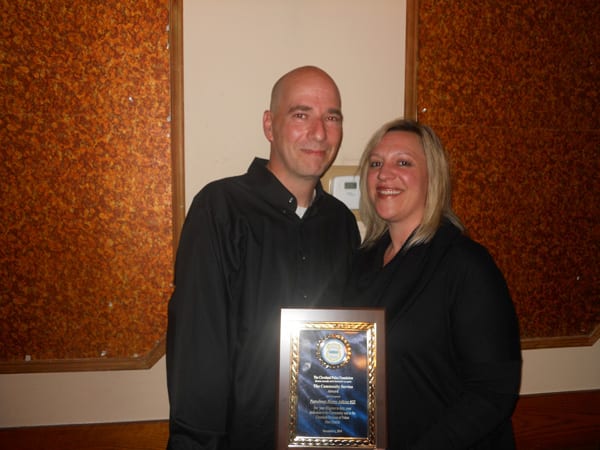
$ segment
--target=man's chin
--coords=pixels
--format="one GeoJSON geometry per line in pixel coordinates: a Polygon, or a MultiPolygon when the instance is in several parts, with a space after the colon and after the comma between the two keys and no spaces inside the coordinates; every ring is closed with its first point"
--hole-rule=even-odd
{"type": "Polygon", "coordinates": [[[326,165],[320,165],[311,169],[304,171],[304,175],[307,179],[308,178],[320,179],[330,166],[332,164],[328,164],[326,165]]]}
{"type": "Polygon", "coordinates": [[[322,158],[313,160],[311,164],[307,165],[307,172],[313,175],[320,177],[330,168],[334,161],[328,157],[326,158],[322,158]]]}

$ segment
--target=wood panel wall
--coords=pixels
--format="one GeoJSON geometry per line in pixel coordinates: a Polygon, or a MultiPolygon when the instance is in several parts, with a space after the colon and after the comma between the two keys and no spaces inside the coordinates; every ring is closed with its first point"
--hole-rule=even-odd
{"type": "Polygon", "coordinates": [[[145,368],[152,366],[164,352],[163,338],[166,327],[166,305],[172,289],[174,249],[183,218],[183,181],[176,178],[182,171],[182,148],[181,43],[169,25],[180,25],[181,12],[177,0],[122,1],[50,0],[42,2],[5,2],[0,27],[1,86],[3,111],[0,117],[1,160],[0,235],[0,372],[11,372],[145,368]]]}
{"type": "Polygon", "coordinates": [[[443,140],[450,156],[454,182],[453,205],[473,237],[488,247],[507,279],[520,320],[524,348],[592,345],[600,336],[600,167],[600,26],[600,3],[596,0],[574,0],[568,4],[547,0],[521,0],[510,2],[494,0],[408,0],[406,92],[406,114],[432,127],[443,140]]]}

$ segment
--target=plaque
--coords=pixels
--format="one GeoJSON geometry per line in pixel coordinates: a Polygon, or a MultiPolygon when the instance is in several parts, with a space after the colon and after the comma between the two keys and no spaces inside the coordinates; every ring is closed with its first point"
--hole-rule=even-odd
{"type": "Polygon", "coordinates": [[[385,346],[384,310],[380,309],[281,309],[281,315],[277,450],[300,449],[384,449],[386,445],[385,346]]]}

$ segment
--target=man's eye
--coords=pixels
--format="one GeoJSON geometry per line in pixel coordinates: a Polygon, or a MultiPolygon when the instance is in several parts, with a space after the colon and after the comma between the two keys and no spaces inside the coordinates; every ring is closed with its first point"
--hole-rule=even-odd
{"type": "Polygon", "coordinates": [[[328,121],[337,122],[341,121],[341,119],[340,117],[336,115],[331,115],[333,116],[328,116],[327,119],[328,121]]]}
{"type": "Polygon", "coordinates": [[[304,119],[308,116],[307,115],[306,113],[298,112],[294,114],[294,117],[302,119],[304,119]]]}

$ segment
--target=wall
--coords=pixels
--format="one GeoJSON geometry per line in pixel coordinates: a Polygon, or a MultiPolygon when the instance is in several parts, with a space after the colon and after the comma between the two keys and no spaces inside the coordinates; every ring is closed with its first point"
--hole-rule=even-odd
{"type": "Polygon", "coordinates": [[[524,348],[534,348],[592,344],[600,335],[600,261],[598,252],[600,205],[597,199],[600,194],[597,157],[600,146],[600,112],[597,95],[600,66],[594,64],[600,40],[600,3],[596,0],[576,0],[567,9],[552,0],[520,0],[501,7],[497,1],[419,0],[417,109],[419,119],[434,128],[446,146],[453,166],[453,208],[466,223],[470,234],[487,247],[506,277],[520,321],[524,348]]]}
{"type": "MultiPolygon", "coordinates": [[[[184,2],[186,150],[186,204],[208,180],[245,171],[253,155],[267,156],[267,146],[261,131],[261,116],[273,81],[285,70],[303,64],[317,64],[328,70],[337,80],[343,95],[346,133],[337,164],[355,164],[370,133],[383,121],[402,114],[403,99],[405,2],[394,0],[371,2],[360,0],[307,1],[300,3],[275,0],[188,1],[184,2]]],[[[168,412],[163,357],[151,370],[135,371],[0,375],[0,427],[16,426],[148,420],[167,418],[168,412]]],[[[600,389],[600,343],[592,347],[525,351],[523,393],[529,393],[592,389],[600,389]]]]}
{"type": "Polygon", "coordinates": [[[4,323],[0,330],[0,370],[62,363],[66,360],[91,360],[103,364],[109,359],[136,362],[155,349],[163,334],[167,301],[172,290],[173,247],[171,185],[169,49],[169,0],[147,0],[136,2],[74,0],[66,7],[64,0],[49,0],[42,2],[5,2],[0,29],[0,88],[2,105],[0,117],[0,178],[3,182],[0,198],[0,223],[4,224],[0,240],[0,309],[4,323]]]}

